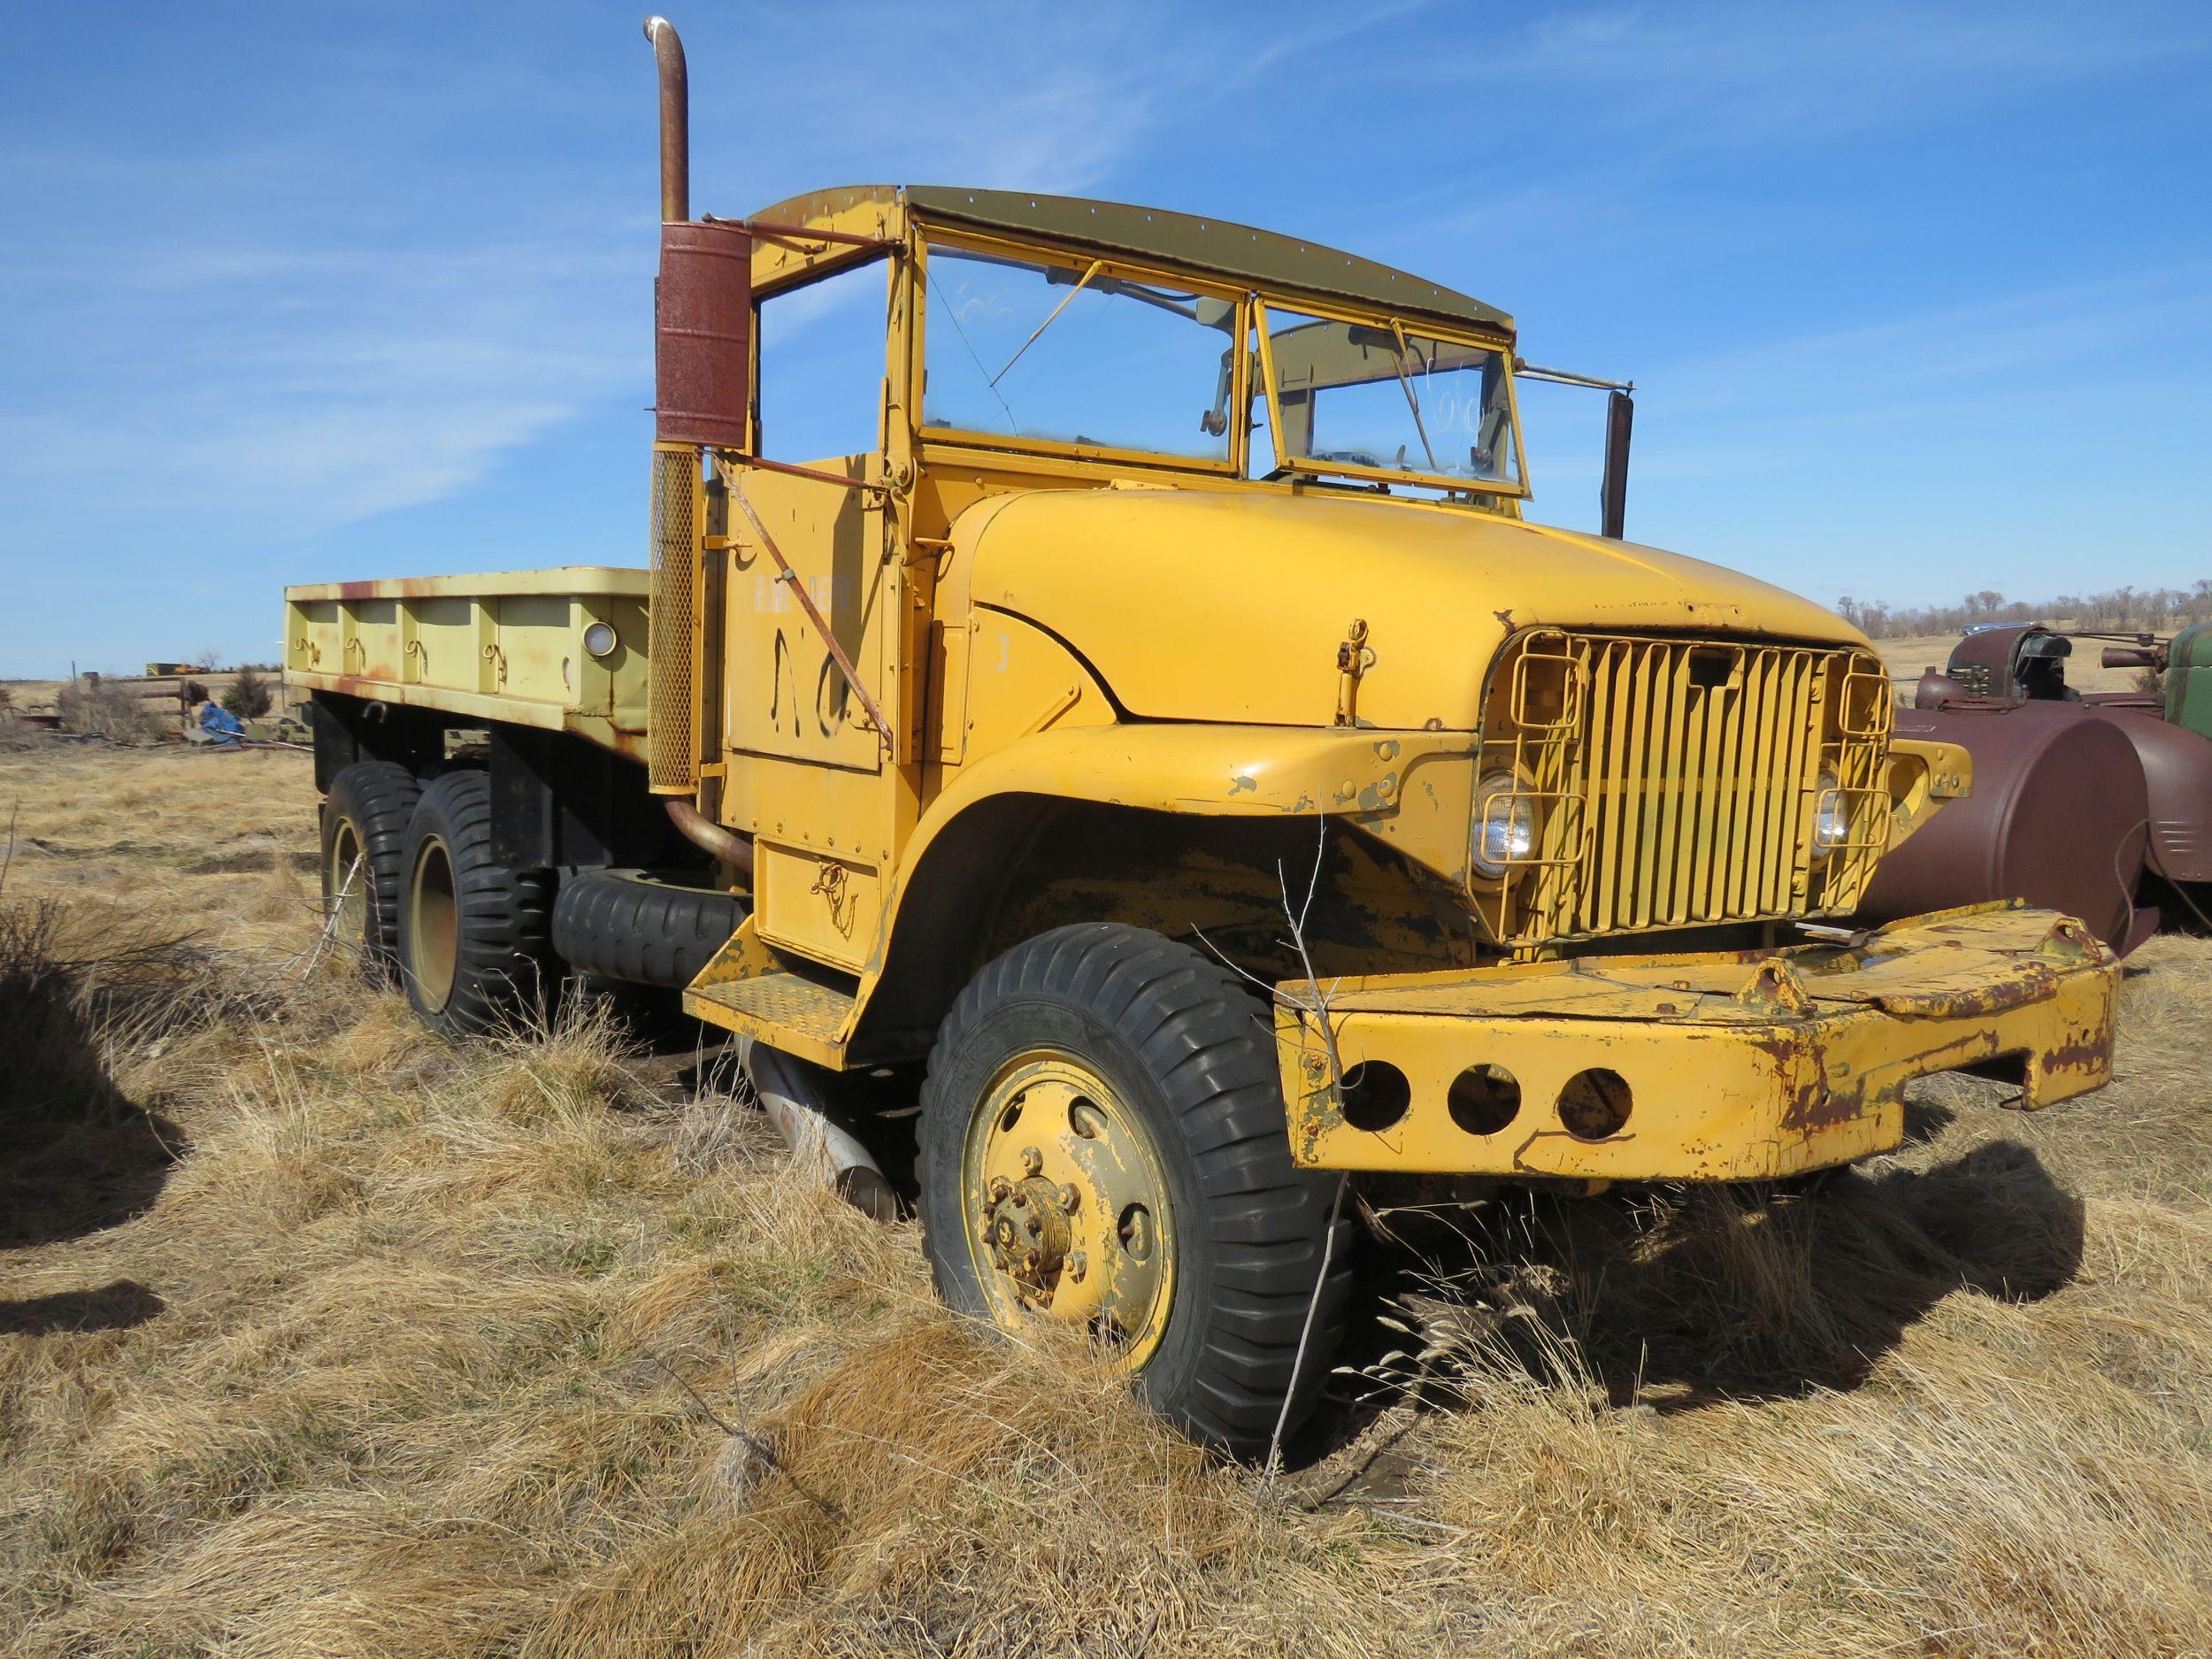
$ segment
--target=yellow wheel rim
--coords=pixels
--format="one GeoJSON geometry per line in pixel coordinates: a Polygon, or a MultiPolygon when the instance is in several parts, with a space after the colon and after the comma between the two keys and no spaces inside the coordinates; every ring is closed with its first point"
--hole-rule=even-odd
{"type": "Polygon", "coordinates": [[[433,1011],[442,1010],[451,995],[457,972],[458,920],[457,887],[451,858],[442,840],[427,836],[419,850],[410,885],[409,970],[423,1004],[433,1011]]]}
{"type": "Polygon", "coordinates": [[[1064,1051],[1035,1049],[1002,1066],[979,1102],[965,1139],[963,1164],[964,1225],[978,1279],[1000,1324],[1037,1316],[1081,1325],[1111,1349],[1122,1368],[1138,1371],[1149,1361],[1166,1332],[1175,1265],[1175,1228],[1163,1164],[1151,1138],[1133,1110],[1093,1068],[1064,1051]]]}
{"type": "Polygon", "coordinates": [[[368,937],[368,871],[362,843],[352,819],[341,815],[333,833],[329,853],[326,890],[334,923],[335,937],[351,943],[373,947],[377,941],[368,937]]]}

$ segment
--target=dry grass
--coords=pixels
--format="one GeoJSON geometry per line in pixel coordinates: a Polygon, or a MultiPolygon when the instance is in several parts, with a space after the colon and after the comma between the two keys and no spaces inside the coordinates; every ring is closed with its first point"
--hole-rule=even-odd
{"type": "Polygon", "coordinates": [[[118,743],[149,744],[159,741],[165,733],[178,728],[174,703],[150,704],[124,685],[81,680],[64,686],[55,695],[55,707],[63,730],[73,733],[101,734],[118,743]]]}
{"type": "Polygon", "coordinates": [[[73,752],[0,757],[0,816],[22,803],[0,941],[0,1008],[34,1008],[6,1029],[10,1233],[0,1262],[0,1628],[23,1655],[1413,1654],[2204,1654],[2212,1640],[2212,1169],[2200,1033],[2212,1016],[2212,948],[2161,941],[2131,983],[2122,1083],[2032,1118],[1999,1111],[1983,1085],[1931,1086],[1908,1150],[1817,1194],[1763,1202],[1736,1194],[1502,1205],[1484,1233],[1490,1268],[1438,1259],[1455,1294],[1422,1300],[1421,1409],[1400,1401],[1323,1461],[1275,1488],[1203,1459],[1147,1419],[1079,1350],[982,1337],[932,1303],[916,1240],[784,1181],[773,1136],[727,1100],[688,1101],[589,1021],[504,1048],[449,1052],[329,965],[300,980],[315,922],[304,756],[73,752]]]}

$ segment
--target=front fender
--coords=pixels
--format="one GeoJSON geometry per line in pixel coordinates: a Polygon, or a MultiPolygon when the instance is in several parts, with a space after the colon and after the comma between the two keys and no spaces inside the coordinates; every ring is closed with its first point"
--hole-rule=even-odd
{"type": "Polygon", "coordinates": [[[995,800],[1016,796],[1055,798],[1212,817],[1338,816],[1397,844],[1410,856],[1463,879],[1475,737],[1466,733],[1173,723],[1127,723],[1047,731],[1021,740],[968,765],[926,810],[906,847],[868,959],[872,976],[887,961],[890,941],[931,851],[966,814],[995,800]]]}

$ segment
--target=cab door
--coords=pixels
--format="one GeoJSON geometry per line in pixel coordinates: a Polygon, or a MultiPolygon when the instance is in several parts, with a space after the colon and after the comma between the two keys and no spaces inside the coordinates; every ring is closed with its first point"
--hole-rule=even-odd
{"type": "Polygon", "coordinates": [[[722,819],[756,837],[756,931],[767,942],[857,973],[872,943],[892,862],[912,817],[916,771],[906,736],[907,575],[897,552],[883,449],[887,336],[885,263],[876,262],[764,300],[759,308],[758,439],[766,461],[805,469],[803,474],[750,462],[733,465],[718,604],[722,613],[722,819]],[[840,454],[804,453],[815,442],[872,435],[872,446],[840,454]],[[849,677],[795,587],[802,588],[855,672],[849,677]],[[889,730],[879,730],[867,701],[872,700],[889,730]]]}

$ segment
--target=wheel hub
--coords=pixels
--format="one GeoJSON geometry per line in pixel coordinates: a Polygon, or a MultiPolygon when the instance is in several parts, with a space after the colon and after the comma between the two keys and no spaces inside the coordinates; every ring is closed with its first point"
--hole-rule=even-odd
{"type": "Polygon", "coordinates": [[[1072,1234],[1068,1210],[1056,1185],[1040,1176],[1029,1178],[1014,1186],[999,1186],[1003,1196],[985,1202],[986,1231],[994,1265],[1020,1286],[1023,1300],[1031,1306],[1048,1306],[1068,1260],[1072,1234]]]}
{"type": "Polygon", "coordinates": [[[1172,1277],[1172,1233],[1160,1160],[1140,1120],[1094,1070],[1069,1055],[1033,1053],[1007,1065],[979,1103],[968,1140],[965,1164],[978,1275],[1002,1321],[1026,1314],[1080,1325],[1115,1348],[1121,1363],[1133,1370],[1145,1363],[1164,1333],[1172,1277]]]}

